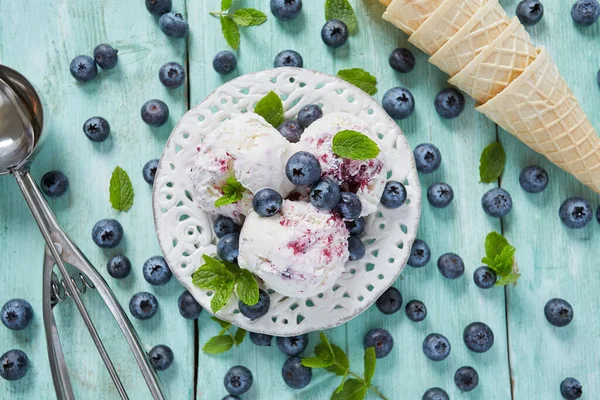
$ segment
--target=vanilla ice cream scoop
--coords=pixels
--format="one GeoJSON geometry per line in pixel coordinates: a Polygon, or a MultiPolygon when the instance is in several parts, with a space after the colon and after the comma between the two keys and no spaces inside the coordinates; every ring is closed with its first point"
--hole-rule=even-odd
{"type": "Polygon", "coordinates": [[[349,257],[348,246],[348,232],[342,219],[334,214],[319,211],[309,203],[285,200],[280,214],[265,219],[254,212],[248,214],[240,234],[240,243],[238,260],[239,266],[248,270],[262,279],[268,287],[285,296],[304,298],[317,294],[331,287],[344,271],[349,257]]]}

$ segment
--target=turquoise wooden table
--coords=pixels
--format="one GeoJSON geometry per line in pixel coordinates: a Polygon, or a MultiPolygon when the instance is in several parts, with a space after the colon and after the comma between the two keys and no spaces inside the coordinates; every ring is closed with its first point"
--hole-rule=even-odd
{"type": "MultiPolygon", "coordinates": [[[[330,340],[349,352],[354,370],[362,371],[362,337],[371,327],[386,327],[395,337],[395,347],[390,356],[379,361],[374,383],[389,399],[420,399],[427,387],[443,386],[453,399],[560,399],[559,384],[567,376],[577,377],[584,386],[584,399],[600,399],[600,318],[598,311],[600,304],[600,225],[595,221],[580,231],[567,230],[557,217],[558,207],[565,198],[578,194],[598,208],[599,197],[474,111],[472,101],[460,117],[450,121],[440,119],[432,106],[436,93],[446,86],[445,75],[427,63],[425,55],[408,44],[406,35],[379,18],[385,8],[373,0],[351,0],[359,18],[359,32],[337,51],[326,48],[318,36],[324,21],[323,0],[305,0],[301,16],[293,22],[279,22],[271,16],[267,0],[234,0],[234,7],[256,7],[270,16],[263,26],[243,29],[237,72],[224,78],[215,73],[210,62],[216,52],[227,48],[216,19],[208,13],[219,10],[220,0],[174,0],[174,9],[187,16],[192,31],[186,40],[165,38],[141,0],[68,1],[1,0],[0,5],[0,62],[19,70],[37,85],[47,99],[51,135],[32,170],[37,180],[48,170],[59,169],[67,173],[72,187],[65,197],[49,201],[63,226],[105,276],[123,305],[136,292],[145,290],[156,294],[161,309],[153,320],[133,322],[147,348],[160,343],[169,345],[175,353],[175,365],[160,375],[171,399],[219,399],[226,394],[222,378],[231,365],[242,364],[254,371],[255,385],[242,399],[327,399],[339,382],[328,373],[314,370],[311,385],[300,391],[289,390],[281,379],[281,367],[286,357],[275,348],[258,348],[248,341],[224,355],[208,356],[198,349],[219,330],[206,311],[196,322],[182,319],[175,302],[183,287],[174,279],[164,287],[150,287],[142,277],[141,265],[147,258],[160,253],[151,214],[151,187],[142,180],[141,171],[146,160],[159,157],[171,129],[183,113],[222,83],[238,75],[270,68],[278,51],[294,48],[304,56],[305,67],[333,74],[343,68],[360,67],[378,76],[378,101],[388,87],[401,86],[411,89],[417,102],[415,114],[399,123],[412,146],[431,141],[442,150],[444,162],[439,172],[421,177],[424,188],[435,181],[449,182],[455,190],[455,200],[449,209],[435,210],[425,200],[418,237],[430,244],[433,259],[425,269],[407,268],[395,285],[407,300],[421,299],[429,310],[425,322],[411,323],[402,312],[387,317],[374,308],[342,327],[326,332],[330,340]],[[484,254],[484,238],[491,231],[502,232],[515,247],[522,276],[517,286],[483,291],[472,283],[472,274],[484,254]],[[479,156],[484,147],[498,139],[505,147],[508,159],[506,171],[498,184],[513,194],[514,210],[502,221],[488,217],[480,207],[481,196],[494,185],[479,184],[479,156]],[[77,54],[91,54],[93,47],[104,41],[119,49],[119,65],[113,70],[100,72],[96,80],[82,85],[72,79],[67,65],[77,54]],[[110,174],[118,164],[131,175],[136,195],[134,206],[127,214],[113,211],[107,199],[110,174]],[[94,245],[89,234],[96,220],[116,217],[125,228],[125,241],[116,249],[105,252],[94,245]],[[469,352],[462,342],[463,327],[474,321],[483,321],[493,329],[496,339],[493,349],[483,355],[469,352]],[[552,297],[566,298],[575,308],[575,322],[562,329],[549,326],[543,315],[543,304],[552,297]],[[550,187],[540,195],[525,194],[517,182],[521,168],[535,163],[549,170],[550,187]],[[138,116],[141,105],[150,98],[160,98],[170,106],[171,120],[159,129],[148,128],[138,116]],[[453,345],[451,357],[437,364],[425,359],[420,348],[425,335],[434,332],[445,334],[453,345]],[[157,79],[159,66],[171,60],[187,65],[188,79],[185,86],[167,91],[157,79]],[[465,277],[452,281],[443,279],[434,263],[440,255],[451,251],[460,254],[466,263],[465,277]],[[411,47],[417,58],[417,68],[407,75],[395,73],[387,64],[388,53],[397,46],[411,47]],[[96,114],[107,118],[113,130],[109,140],[100,144],[90,142],[82,132],[83,121],[96,114]],[[133,274],[119,282],[106,275],[105,264],[111,255],[123,252],[133,261],[133,274]],[[465,364],[478,370],[481,384],[472,393],[460,393],[453,383],[454,371],[465,364]]],[[[13,181],[8,177],[0,179],[0,303],[19,296],[33,303],[35,315],[32,325],[19,333],[0,327],[0,353],[16,347],[28,353],[33,368],[21,382],[0,381],[0,399],[52,399],[54,394],[47,358],[41,317],[42,239],[13,181]]],[[[600,24],[586,28],[575,27],[569,14],[573,0],[543,0],[546,15],[536,27],[528,29],[537,44],[546,45],[594,125],[600,128],[600,92],[594,80],[600,64],[600,24]]],[[[58,306],[58,320],[78,399],[112,399],[118,396],[71,302],[58,306]]],[[[149,395],[121,336],[95,294],[85,294],[94,318],[132,398],[147,399],[149,395]]],[[[518,0],[501,0],[512,17],[518,0]]],[[[313,333],[309,338],[315,345],[319,338],[313,333]]]]}

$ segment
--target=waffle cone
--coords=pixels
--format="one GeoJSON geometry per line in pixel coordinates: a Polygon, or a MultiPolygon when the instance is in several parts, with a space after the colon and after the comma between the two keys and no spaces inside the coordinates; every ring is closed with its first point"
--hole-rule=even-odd
{"type": "Polygon", "coordinates": [[[379,0],[380,3],[386,6],[388,6],[391,2],[391,0],[379,0]]]}
{"type": "Polygon", "coordinates": [[[501,92],[486,103],[476,108],[504,129],[518,138],[534,150],[541,154],[591,188],[600,194],[600,139],[563,77],[559,73],[556,65],[544,47],[541,47],[535,60],[511,83],[501,92]]]}
{"type": "Polygon", "coordinates": [[[390,22],[409,35],[419,28],[424,21],[440,6],[444,0],[379,0],[383,3],[388,6],[382,18],[390,22]]]}

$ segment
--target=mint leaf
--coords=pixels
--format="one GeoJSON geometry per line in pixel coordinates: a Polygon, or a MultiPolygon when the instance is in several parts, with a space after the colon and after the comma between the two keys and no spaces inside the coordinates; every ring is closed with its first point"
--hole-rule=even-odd
{"type": "Polygon", "coordinates": [[[306,367],[313,368],[325,368],[330,367],[331,363],[319,357],[309,357],[305,358],[301,358],[301,364],[306,367]]]}
{"type": "Polygon", "coordinates": [[[325,19],[328,21],[335,19],[340,20],[345,23],[348,27],[350,33],[355,33],[357,29],[358,25],[357,19],[354,11],[348,0],[327,0],[325,3],[325,19]]]}
{"type": "Polygon", "coordinates": [[[238,345],[242,343],[245,337],[247,332],[243,329],[242,328],[238,328],[235,334],[234,339],[235,344],[238,345]]]}
{"type": "Polygon", "coordinates": [[[347,376],[349,369],[349,360],[347,354],[340,348],[332,343],[331,347],[333,351],[334,355],[334,364],[327,368],[327,371],[331,372],[338,376],[347,376]]]}
{"type": "Polygon", "coordinates": [[[367,386],[370,384],[375,372],[376,368],[376,355],[374,346],[369,348],[365,349],[364,358],[364,376],[365,382],[367,386]]]}
{"type": "Polygon", "coordinates": [[[284,113],[283,104],[279,96],[275,92],[271,91],[266,95],[262,98],[256,105],[254,112],[260,115],[270,124],[277,129],[284,121],[284,113]]]}
{"type": "Polygon", "coordinates": [[[252,26],[257,26],[263,24],[267,20],[267,16],[265,14],[258,10],[250,8],[243,8],[235,11],[231,16],[234,22],[239,26],[245,27],[252,26]]]}
{"type": "Polygon", "coordinates": [[[370,95],[373,95],[377,93],[377,79],[372,75],[366,71],[357,67],[352,69],[347,69],[338,71],[337,76],[342,79],[356,86],[370,95]]]}
{"type": "Polygon", "coordinates": [[[221,11],[225,11],[229,9],[231,7],[233,0],[222,0],[221,3],[221,11]]]}
{"type": "Polygon", "coordinates": [[[480,158],[480,165],[479,169],[481,182],[486,183],[491,183],[497,181],[502,174],[504,170],[506,159],[506,154],[501,143],[497,142],[489,145],[483,151],[480,158]]]}
{"type": "Polygon", "coordinates": [[[223,36],[227,42],[229,46],[236,50],[238,49],[240,41],[240,34],[238,26],[232,19],[227,16],[220,15],[220,19],[221,27],[223,36]]]}
{"type": "Polygon", "coordinates": [[[349,370],[346,370],[346,372],[343,377],[342,380],[341,384],[336,388],[335,393],[339,393],[343,390],[345,382],[346,382],[347,377],[349,373],[349,370]]]}
{"type": "Polygon", "coordinates": [[[205,263],[192,274],[192,283],[199,288],[207,290],[215,290],[222,286],[226,281],[231,281],[233,277],[230,272],[226,270],[224,266],[217,260],[204,254],[203,256],[205,263]]]}
{"type": "Polygon", "coordinates": [[[224,329],[228,329],[232,324],[228,322],[224,321],[221,320],[214,316],[210,319],[216,322],[224,329]]]}
{"type": "Polygon", "coordinates": [[[248,270],[240,269],[236,277],[236,288],[237,294],[239,298],[244,304],[249,305],[254,305],[258,303],[259,297],[259,290],[257,282],[252,273],[251,274],[248,270]]]}
{"type": "Polygon", "coordinates": [[[485,243],[486,257],[489,259],[493,260],[501,253],[502,249],[509,245],[507,239],[502,235],[496,232],[491,232],[487,235],[485,243]]]}
{"type": "Polygon", "coordinates": [[[333,353],[328,345],[324,343],[319,343],[315,348],[315,353],[318,358],[323,361],[325,365],[322,367],[324,368],[328,367],[332,365],[334,361],[334,357],[333,353]]]}
{"type": "Polygon", "coordinates": [[[332,151],[337,155],[344,158],[355,160],[365,160],[375,158],[380,154],[380,150],[376,142],[375,142],[367,136],[359,132],[350,130],[344,130],[337,133],[332,140],[332,151]]]}
{"type": "Polygon", "coordinates": [[[110,194],[110,202],[113,208],[119,211],[127,211],[133,206],[134,192],[131,181],[127,173],[121,167],[117,166],[114,170],[111,177],[109,190],[110,194]]]}
{"type": "MultiPolygon", "coordinates": [[[[514,260],[516,249],[500,234],[496,232],[491,232],[486,238],[485,248],[486,250],[486,256],[481,260],[499,275],[503,277],[499,282],[506,282],[511,283],[517,280],[520,275],[513,273],[514,260]],[[519,275],[515,277],[507,277],[511,275],[519,275]]],[[[502,285],[508,284],[507,283],[503,283],[502,285]]]]}
{"type": "Polygon", "coordinates": [[[225,306],[228,302],[233,292],[234,286],[233,281],[229,280],[230,281],[224,281],[218,289],[214,293],[211,299],[211,304],[210,306],[212,311],[216,313],[225,306]]]}
{"type": "Polygon", "coordinates": [[[511,273],[505,276],[501,279],[497,281],[495,285],[498,286],[504,286],[512,283],[516,283],[519,278],[522,275],[518,273],[516,274],[511,273]]]}
{"type": "Polygon", "coordinates": [[[363,400],[366,396],[367,391],[367,387],[364,382],[357,379],[348,379],[345,383],[342,390],[338,393],[337,391],[332,394],[331,400],[363,400]]]}
{"type": "Polygon", "coordinates": [[[234,339],[230,336],[216,336],[209,339],[202,349],[204,353],[211,354],[217,354],[225,352],[231,349],[234,344],[234,339]]]}
{"type": "Polygon", "coordinates": [[[215,207],[221,207],[226,205],[235,203],[243,198],[243,194],[245,189],[241,184],[235,177],[229,177],[226,182],[222,189],[224,195],[215,201],[215,207]]]}

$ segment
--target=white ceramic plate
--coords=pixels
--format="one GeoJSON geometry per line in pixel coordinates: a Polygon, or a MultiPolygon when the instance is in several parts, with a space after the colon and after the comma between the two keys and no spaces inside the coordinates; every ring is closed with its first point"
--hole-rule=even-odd
{"type": "Polygon", "coordinates": [[[216,314],[218,318],[228,321],[249,331],[279,336],[289,336],[336,327],[355,317],[368,308],[396,280],[406,264],[417,232],[421,205],[421,190],[412,151],[401,130],[373,98],[358,88],[338,78],[306,69],[292,68],[279,68],[242,76],[223,85],[183,116],[171,134],[161,158],[153,189],[153,211],[160,246],[173,273],[203,307],[210,312],[211,292],[199,289],[192,284],[192,274],[202,263],[202,254],[216,254],[215,238],[212,227],[212,219],[195,204],[189,173],[195,161],[200,138],[232,115],[252,111],[256,103],[271,90],[282,96],[286,119],[293,119],[304,105],[315,103],[321,105],[325,114],[333,112],[346,112],[359,116],[383,141],[392,164],[387,178],[405,183],[408,195],[407,203],[399,209],[391,210],[379,206],[378,211],[367,218],[366,231],[362,238],[366,245],[366,255],[362,260],[347,262],[347,271],[338,280],[333,288],[309,299],[293,299],[272,292],[269,314],[253,322],[240,314],[235,296],[216,314]]]}

